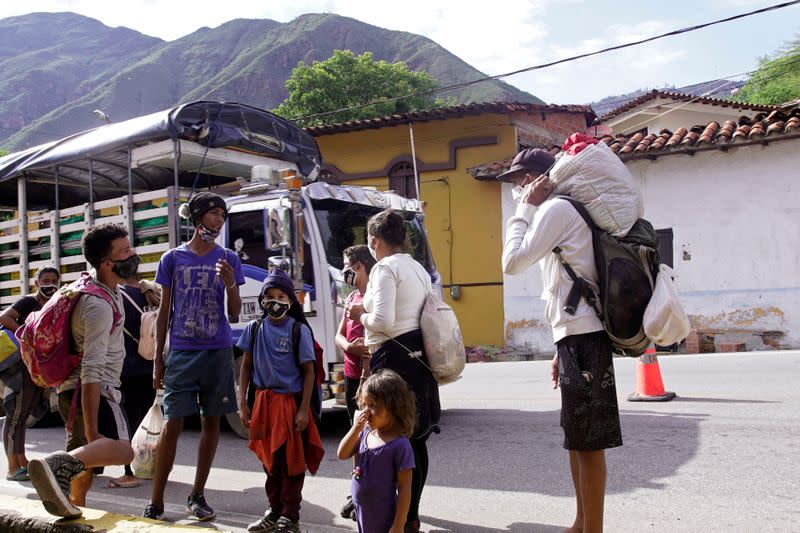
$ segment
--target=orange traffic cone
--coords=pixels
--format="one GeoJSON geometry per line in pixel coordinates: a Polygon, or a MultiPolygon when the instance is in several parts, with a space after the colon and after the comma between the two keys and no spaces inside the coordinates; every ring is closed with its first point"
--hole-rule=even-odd
{"type": "Polygon", "coordinates": [[[636,391],[628,397],[628,401],[669,401],[676,397],[676,393],[665,391],[657,358],[654,348],[650,348],[644,354],[640,356],[637,365],[637,382],[636,391]]]}

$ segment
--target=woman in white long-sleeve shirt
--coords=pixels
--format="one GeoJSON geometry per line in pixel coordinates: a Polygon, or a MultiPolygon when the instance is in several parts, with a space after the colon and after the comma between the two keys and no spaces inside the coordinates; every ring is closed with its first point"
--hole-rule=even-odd
{"type": "Polygon", "coordinates": [[[400,374],[409,385],[415,396],[417,404],[417,426],[411,441],[416,466],[413,471],[411,502],[405,532],[419,531],[419,502],[428,472],[428,454],[426,441],[432,432],[439,432],[437,425],[440,415],[438,386],[430,370],[424,352],[419,322],[426,295],[431,289],[431,279],[424,267],[405,252],[406,232],[403,217],[395,211],[387,210],[372,217],[367,225],[368,245],[377,262],[371,271],[362,305],[352,305],[348,310],[351,318],[362,323],[365,330],[365,341],[371,353],[370,373],[388,368],[400,374]]]}

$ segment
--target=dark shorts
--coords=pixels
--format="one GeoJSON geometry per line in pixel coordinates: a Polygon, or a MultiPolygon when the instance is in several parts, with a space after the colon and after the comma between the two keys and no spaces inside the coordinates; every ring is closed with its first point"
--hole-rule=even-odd
{"type": "Polygon", "coordinates": [[[622,446],[622,440],[616,392],[615,378],[610,340],[604,331],[568,336],[556,343],[559,360],[559,383],[562,398],[561,425],[564,431],[564,448],[575,451],[593,451],[622,446]]]}
{"type": "Polygon", "coordinates": [[[233,358],[232,347],[216,350],[187,350],[171,349],[165,361],[164,390],[164,414],[166,419],[175,419],[193,415],[199,412],[203,416],[221,416],[238,410],[234,381],[233,358]]]}
{"type": "MultiPolygon", "coordinates": [[[[106,438],[117,440],[130,440],[130,436],[125,415],[120,404],[101,395],[97,414],[98,432],[106,438]]],[[[66,427],[69,417],[73,400],[74,389],[64,391],[58,394],[58,407],[67,431],[66,438],[66,451],[71,451],[87,444],[82,413],[81,392],[79,392],[76,405],[72,430],[66,427]]]]}

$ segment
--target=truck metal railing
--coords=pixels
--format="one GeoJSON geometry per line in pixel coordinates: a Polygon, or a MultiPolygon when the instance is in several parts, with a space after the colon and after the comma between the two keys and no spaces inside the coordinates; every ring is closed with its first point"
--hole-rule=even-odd
{"type": "MultiPolygon", "coordinates": [[[[31,290],[37,269],[51,265],[60,270],[63,284],[73,281],[83,272],[91,268],[82,254],[81,238],[90,225],[110,222],[122,224],[132,233],[132,242],[143,261],[139,269],[143,277],[153,277],[162,253],[180,244],[180,232],[185,233],[187,223],[180,220],[173,206],[187,200],[191,191],[181,188],[177,194],[174,186],[163,189],[133,194],[62,209],[31,213],[21,208],[17,218],[0,222],[0,307],[8,306],[31,290]]],[[[20,186],[20,194],[24,194],[24,187],[20,186]]],[[[23,197],[20,205],[25,205],[23,197]]]]}

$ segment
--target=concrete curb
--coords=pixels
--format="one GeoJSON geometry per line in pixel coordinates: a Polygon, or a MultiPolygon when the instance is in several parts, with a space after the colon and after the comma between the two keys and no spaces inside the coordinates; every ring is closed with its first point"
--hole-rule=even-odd
{"type": "Polygon", "coordinates": [[[4,495],[0,495],[0,530],[4,533],[27,533],[31,532],[50,533],[83,533],[97,531],[112,533],[132,532],[141,533],[161,533],[175,530],[185,533],[209,533],[208,528],[155,521],[129,515],[124,515],[88,508],[82,508],[84,513],[80,519],[66,521],[48,514],[39,501],[4,495]]]}

